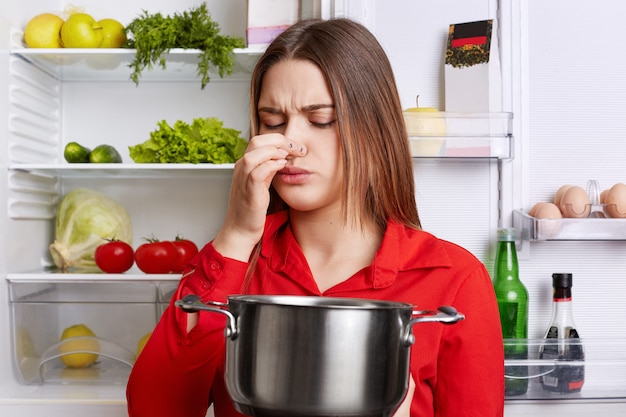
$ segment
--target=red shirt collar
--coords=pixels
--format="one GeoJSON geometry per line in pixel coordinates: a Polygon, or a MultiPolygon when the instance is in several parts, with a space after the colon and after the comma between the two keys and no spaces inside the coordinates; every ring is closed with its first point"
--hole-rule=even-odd
{"type": "MultiPolygon", "coordinates": [[[[422,230],[416,230],[395,222],[389,221],[379,249],[371,265],[358,273],[358,278],[363,286],[374,288],[383,288],[393,284],[399,272],[406,272],[412,270],[451,267],[451,261],[444,247],[436,237],[422,230]]],[[[267,216],[264,237],[263,235],[261,254],[266,260],[269,268],[276,272],[282,271],[292,277],[300,276],[309,269],[303,254],[288,224],[288,214],[286,210],[267,216]]],[[[302,277],[302,285],[307,287],[312,284],[312,277],[302,277]]],[[[348,285],[355,285],[354,281],[348,285]]]]}

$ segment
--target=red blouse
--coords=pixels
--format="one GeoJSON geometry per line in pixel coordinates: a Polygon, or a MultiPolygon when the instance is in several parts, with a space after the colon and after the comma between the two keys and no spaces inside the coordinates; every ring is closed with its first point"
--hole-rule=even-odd
{"type": "MultiPolygon", "coordinates": [[[[452,325],[436,323],[421,323],[413,326],[415,341],[411,348],[410,373],[417,384],[411,408],[411,417],[450,416],[502,417],[504,401],[504,360],[498,309],[489,275],[481,262],[463,248],[435,237],[423,231],[411,229],[395,223],[389,223],[381,245],[371,265],[323,293],[319,291],[302,252],[291,231],[286,212],[268,216],[257,269],[246,292],[256,294],[283,294],[381,299],[411,303],[422,309],[434,309],[443,305],[452,305],[467,316],[465,320],[452,325]]],[[[132,369],[127,388],[128,409],[130,417],[203,417],[212,402],[216,417],[242,416],[233,407],[224,383],[225,343],[223,315],[200,312],[198,324],[190,332],[186,333],[186,314],[171,304],[162,316],[149,341],[132,369]]],[[[172,302],[188,294],[197,294],[204,300],[225,301],[228,295],[242,293],[242,285],[248,263],[222,257],[210,243],[203,248],[181,280],[172,302]]]]}

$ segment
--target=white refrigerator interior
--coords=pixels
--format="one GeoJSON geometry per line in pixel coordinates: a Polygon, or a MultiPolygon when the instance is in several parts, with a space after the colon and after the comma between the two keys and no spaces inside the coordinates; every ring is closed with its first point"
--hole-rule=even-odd
{"type": "MultiPolygon", "coordinates": [[[[129,78],[129,53],[64,51],[57,55],[36,56],[21,44],[21,32],[31,16],[44,12],[62,12],[70,2],[50,0],[5,3],[0,11],[0,99],[0,196],[0,415],[5,416],[60,416],[84,414],[95,417],[126,416],[125,385],[139,338],[153,327],[179,277],[172,275],[146,275],[134,267],[124,274],[63,274],[46,271],[52,264],[47,246],[54,240],[55,209],[63,194],[78,187],[94,188],[116,199],[128,209],[133,223],[134,248],[151,235],[165,241],[181,234],[201,246],[208,243],[222,224],[233,166],[139,165],[130,160],[127,147],[145,141],[161,120],[190,122],[197,117],[216,117],[248,138],[249,72],[259,52],[245,49],[235,52],[235,72],[223,81],[215,73],[204,90],[195,72],[193,53],[181,52],[168,63],[168,69],[146,71],[136,86],[129,78]],[[112,341],[100,359],[104,373],[66,373],[49,349],[67,325],[87,322],[104,341],[112,341]],[[117,169],[73,169],[63,160],[63,147],[73,140],[92,148],[107,143],[119,149],[124,161],[117,169]]],[[[468,248],[492,271],[496,228],[515,225],[522,238],[518,243],[521,277],[530,293],[529,338],[541,338],[551,315],[551,273],[573,272],[575,317],[579,332],[588,343],[585,387],[579,395],[567,397],[526,396],[506,399],[505,416],[586,416],[593,412],[612,417],[626,415],[626,364],[623,299],[626,293],[626,219],[592,219],[583,219],[571,238],[553,240],[536,234],[543,225],[526,215],[535,202],[551,201],[557,189],[564,184],[586,187],[589,180],[596,180],[602,190],[625,180],[626,58],[620,52],[621,25],[626,7],[620,0],[593,2],[585,0],[540,2],[483,0],[319,1],[322,16],[349,16],[362,22],[376,34],[391,59],[404,108],[413,107],[418,94],[420,105],[445,110],[443,65],[449,24],[497,18],[502,81],[502,111],[511,114],[510,152],[482,157],[415,157],[417,202],[424,229],[468,248]],[[599,230],[603,238],[588,237],[599,230]]],[[[201,1],[145,0],[72,2],[97,18],[111,17],[127,25],[144,10],[169,14],[200,5],[201,1]]],[[[207,6],[224,34],[246,38],[246,0],[206,0],[207,6]]]]}

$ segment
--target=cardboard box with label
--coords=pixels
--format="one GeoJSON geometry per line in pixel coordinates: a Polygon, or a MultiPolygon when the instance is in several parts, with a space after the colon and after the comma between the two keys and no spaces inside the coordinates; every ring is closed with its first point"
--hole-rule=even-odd
{"type": "Polygon", "coordinates": [[[275,38],[287,28],[298,21],[301,15],[300,6],[300,0],[248,0],[247,7],[247,26],[246,35],[248,48],[253,48],[263,49],[269,45],[275,38]]]}
{"type": "MultiPolygon", "coordinates": [[[[496,25],[496,20],[486,20],[454,24],[450,25],[445,58],[444,72],[445,80],[445,109],[447,113],[467,113],[475,116],[480,114],[502,112],[502,100],[501,71],[498,48],[496,25]]],[[[449,139],[447,143],[446,156],[488,156],[492,154],[491,144],[489,140],[485,140],[483,145],[474,140],[471,145],[462,139],[456,140],[449,139]]],[[[489,116],[475,119],[487,125],[479,126],[479,130],[484,131],[486,136],[490,136],[489,116]]]]}

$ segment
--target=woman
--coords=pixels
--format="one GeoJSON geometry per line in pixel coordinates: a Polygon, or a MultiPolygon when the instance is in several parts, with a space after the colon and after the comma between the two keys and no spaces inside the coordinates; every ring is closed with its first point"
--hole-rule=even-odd
{"type": "MultiPolygon", "coordinates": [[[[235,164],[227,214],[223,226],[212,242],[206,245],[185,272],[173,300],[197,293],[202,299],[224,301],[228,295],[241,293],[349,297],[393,300],[428,307],[451,304],[466,315],[465,320],[450,327],[435,323],[414,326],[416,341],[411,350],[409,393],[395,415],[428,416],[502,416],[504,395],[502,343],[498,312],[491,281],[483,265],[466,250],[422,231],[415,203],[413,169],[400,103],[390,63],[378,42],[363,26],[344,18],[326,21],[307,20],[290,27],[270,45],[253,72],[251,86],[251,139],[245,155],[235,164]]],[[[224,319],[215,314],[195,313],[187,314],[171,305],[165,312],[132,370],[128,386],[129,416],[203,416],[212,402],[216,417],[237,416],[224,384],[224,319]]]]}

